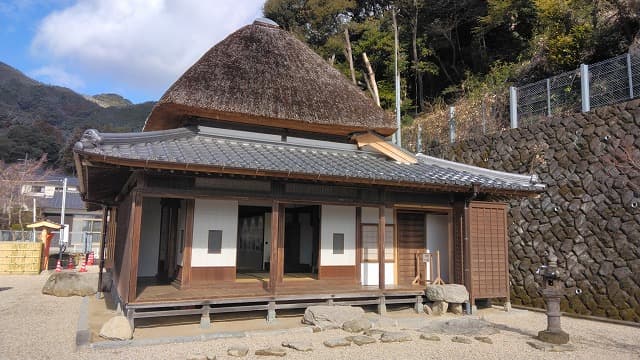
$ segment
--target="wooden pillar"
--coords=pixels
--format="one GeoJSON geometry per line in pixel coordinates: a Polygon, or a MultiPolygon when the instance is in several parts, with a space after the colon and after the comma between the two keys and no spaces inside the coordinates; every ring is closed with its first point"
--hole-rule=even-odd
{"type": "Polygon", "coordinates": [[[186,199],[185,218],[185,227],[184,240],[183,261],[181,285],[181,288],[189,288],[191,281],[191,273],[192,265],[191,267],[193,237],[194,221],[195,199],[186,199]]]}
{"type": "Polygon", "coordinates": [[[386,225],[385,212],[385,207],[380,205],[379,210],[378,235],[377,254],[378,252],[379,278],[379,289],[385,289],[385,232],[386,225]]]}
{"type": "Polygon", "coordinates": [[[469,204],[465,203],[463,215],[463,232],[462,236],[463,242],[463,252],[464,256],[463,261],[464,270],[463,274],[464,278],[464,284],[467,289],[469,293],[469,299],[473,312],[473,307],[475,306],[475,302],[474,293],[472,287],[472,276],[471,271],[470,250],[470,213],[469,204]]]}
{"type": "Polygon", "coordinates": [[[356,263],[355,280],[356,284],[361,284],[361,267],[363,253],[362,246],[362,208],[357,206],[356,211],[356,233],[355,231],[356,237],[355,241],[356,243],[356,263]]]}
{"type": "Polygon", "coordinates": [[[128,301],[131,302],[135,301],[137,294],[137,277],[139,257],[139,249],[141,234],[142,206],[143,198],[141,194],[137,192],[133,193],[132,210],[130,218],[131,236],[130,240],[131,242],[131,251],[129,281],[129,288],[128,301]]]}
{"type": "Polygon", "coordinates": [[[282,283],[284,266],[283,261],[284,253],[283,240],[284,216],[284,208],[279,202],[274,201],[272,205],[271,220],[271,237],[270,260],[270,270],[269,287],[272,292],[275,292],[277,285],[282,283]]]}

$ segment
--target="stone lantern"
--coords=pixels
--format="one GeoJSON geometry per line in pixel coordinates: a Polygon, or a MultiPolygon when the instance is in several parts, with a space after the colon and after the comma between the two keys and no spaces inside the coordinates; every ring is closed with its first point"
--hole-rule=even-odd
{"type": "Polygon", "coordinates": [[[542,275],[544,286],[542,293],[544,299],[547,305],[547,322],[548,326],[546,330],[538,332],[538,339],[545,342],[556,344],[566,344],[569,340],[569,334],[565,332],[561,329],[561,322],[560,301],[564,293],[563,285],[559,278],[559,274],[557,266],[557,257],[551,252],[548,257],[548,261],[546,266],[542,266],[538,269],[538,273],[542,275]]]}

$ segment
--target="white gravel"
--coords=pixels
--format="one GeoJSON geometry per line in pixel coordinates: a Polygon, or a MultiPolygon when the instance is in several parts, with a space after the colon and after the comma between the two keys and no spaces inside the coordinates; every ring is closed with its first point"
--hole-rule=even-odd
{"type": "Polygon", "coordinates": [[[547,327],[544,314],[518,310],[506,313],[496,309],[481,310],[480,316],[502,327],[501,333],[490,336],[494,343],[488,344],[474,340],[471,345],[452,343],[450,335],[440,335],[441,341],[437,342],[420,340],[418,332],[408,331],[414,337],[412,342],[365,345],[361,347],[354,345],[344,348],[327,349],[322,343],[326,339],[351,335],[338,329],[319,333],[297,333],[289,335],[256,336],[249,338],[224,339],[201,342],[155,345],[101,350],[87,349],[74,353],[75,334],[81,298],[57,298],[43,295],[39,292],[47,276],[16,276],[0,275],[0,288],[10,288],[0,292],[0,359],[183,359],[196,354],[215,354],[218,359],[233,359],[226,355],[226,350],[232,345],[247,345],[251,354],[244,359],[264,358],[253,355],[256,349],[278,346],[284,341],[310,341],[314,347],[313,352],[297,352],[288,348],[285,359],[412,359],[584,359],[640,359],[640,328],[563,317],[563,327],[571,336],[571,342],[576,348],[575,352],[559,353],[545,353],[531,347],[527,344],[538,331],[547,327]]]}

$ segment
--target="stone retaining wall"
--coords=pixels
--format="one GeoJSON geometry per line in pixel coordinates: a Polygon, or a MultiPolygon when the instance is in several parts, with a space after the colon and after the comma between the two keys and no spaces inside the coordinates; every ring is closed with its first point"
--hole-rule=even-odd
{"type": "Polygon", "coordinates": [[[539,279],[534,275],[547,251],[552,251],[557,255],[569,295],[561,304],[564,311],[640,322],[640,99],[626,103],[603,108],[584,114],[574,114],[542,120],[517,129],[511,129],[484,137],[428,149],[427,154],[493,169],[525,174],[536,173],[549,189],[538,198],[510,200],[509,216],[511,297],[514,304],[543,307],[544,303],[539,293],[539,279]],[[582,294],[575,295],[575,287],[582,289],[582,294]]]}

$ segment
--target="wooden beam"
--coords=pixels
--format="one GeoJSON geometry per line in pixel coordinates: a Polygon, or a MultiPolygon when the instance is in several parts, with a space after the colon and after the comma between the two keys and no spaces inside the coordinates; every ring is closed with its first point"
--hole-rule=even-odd
{"type": "Polygon", "coordinates": [[[285,208],[283,203],[279,202],[278,217],[278,224],[277,245],[277,249],[278,253],[277,258],[277,283],[282,285],[284,276],[284,249],[285,215],[285,208]]]}
{"type": "Polygon", "coordinates": [[[380,205],[379,210],[378,235],[378,242],[377,247],[379,271],[379,289],[385,289],[385,236],[386,230],[385,207],[380,205]]]}
{"type": "Polygon", "coordinates": [[[141,194],[137,192],[133,193],[132,212],[130,218],[130,222],[129,226],[132,228],[130,242],[131,240],[131,254],[129,280],[129,288],[128,301],[130,302],[135,301],[137,294],[137,277],[139,257],[139,250],[141,234],[142,206],[143,198],[141,194]]]}
{"type": "Polygon", "coordinates": [[[182,279],[181,284],[181,288],[189,288],[191,285],[192,274],[191,267],[193,237],[194,221],[195,199],[185,199],[186,206],[185,213],[185,227],[183,257],[182,279]]]}
{"type": "Polygon", "coordinates": [[[365,146],[369,146],[380,153],[385,155],[392,159],[404,164],[414,164],[418,162],[416,158],[411,154],[405,151],[400,148],[389,143],[383,138],[370,132],[363,133],[354,135],[353,138],[356,142],[359,149],[365,146]]]}
{"type": "Polygon", "coordinates": [[[361,271],[362,255],[363,257],[362,250],[362,208],[358,206],[356,209],[356,240],[355,238],[356,246],[356,265],[355,282],[360,285],[361,282],[361,271]]]}

